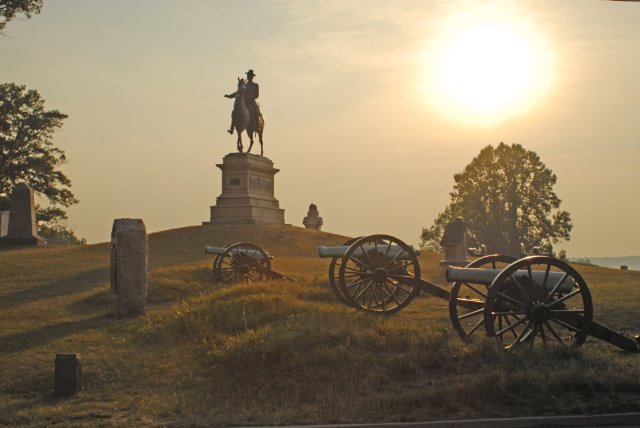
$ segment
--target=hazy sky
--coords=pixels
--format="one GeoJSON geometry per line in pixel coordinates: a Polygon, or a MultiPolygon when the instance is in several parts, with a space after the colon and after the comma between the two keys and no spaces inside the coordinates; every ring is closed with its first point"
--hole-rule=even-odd
{"type": "Polygon", "coordinates": [[[260,103],[265,119],[265,153],[280,170],[274,186],[287,223],[300,226],[310,203],[316,203],[324,220],[323,230],[352,236],[386,232],[417,245],[421,227],[428,226],[449,201],[454,173],[460,172],[486,144],[518,143],[539,154],[543,162],[558,176],[556,191],[575,223],[571,241],[558,244],[572,256],[640,255],[640,24],[640,3],[577,0],[571,1],[291,1],[45,0],[42,13],[27,21],[11,21],[0,41],[0,81],[18,83],[39,91],[48,107],[70,115],[53,141],[66,152],[69,162],[64,169],[80,202],[69,210],[69,226],[91,242],[108,241],[113,218],[142,217],[150,232],[197,224],[209,220],[209,209],[221,191],[220,172],[214,165],[235,148],[235,137],[227,134],[233,102],[222,96],[235,90],[236,78],[253,68],[260,87],[260,103]],[[478,81],[476,89],[463,85],[484,73],[497,77],[498,91],[488,82],[478,81]],[[496,43],[512,52],[483,50],[496,43]],[[480,67],[484,63],[497,64],[499,71],[480,67]]]}

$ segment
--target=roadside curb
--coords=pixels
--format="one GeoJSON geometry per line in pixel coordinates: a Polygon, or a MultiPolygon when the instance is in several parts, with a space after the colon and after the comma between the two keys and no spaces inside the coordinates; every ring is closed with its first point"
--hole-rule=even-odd
{"type": "MultiPolygon", "coordinates": [[[[640,413],[624,413],[620,414],[594,415],[564,416],[538,417],[500,418],[453,420],[423,422],[364,424],[346,424],[300,425],[282,426],[278,428],[369,428],[417,428],[421,427],[436,428],[469,427],[479,428],[512,427],[524,428],[529,427],[611,427],[640,426],[640,413]]],[[[267,428],[265,427],[251,427],[255,428],[267,428]]]]}

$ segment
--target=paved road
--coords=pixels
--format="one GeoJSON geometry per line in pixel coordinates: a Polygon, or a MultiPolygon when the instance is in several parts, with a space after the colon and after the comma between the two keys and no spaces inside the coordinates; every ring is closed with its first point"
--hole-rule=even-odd
{"type": "Polygon", "coordinates": [[[626,413],[620,414],[572,416],[538,417],[514,418],[502,418],[459,420],[424,422],[402,423],[364,424],[311,425],[303,425],[283,427],[278,428],[405,428],[452,428],[456,427],[471,428],[502,428],[559,427],[640,427],[640,413],[626,413]]]}

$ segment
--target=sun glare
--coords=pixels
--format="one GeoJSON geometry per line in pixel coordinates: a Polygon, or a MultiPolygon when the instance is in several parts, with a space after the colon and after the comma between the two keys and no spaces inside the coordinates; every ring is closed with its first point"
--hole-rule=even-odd
{"type": "Polygon", "coordinates": [[[537,35],[526,25],[515,25],[514,19],[488,19],[481,15],[450,22],[443,26],[443,31],[433,42],[425,54],[426,75],[425,94],[433,108],[451,118],[468,123],[482,125],[492,125],[510,117],[524,113],[536,104],[548,89],[551,82],[551,63],[549,51],[537,35]]]}

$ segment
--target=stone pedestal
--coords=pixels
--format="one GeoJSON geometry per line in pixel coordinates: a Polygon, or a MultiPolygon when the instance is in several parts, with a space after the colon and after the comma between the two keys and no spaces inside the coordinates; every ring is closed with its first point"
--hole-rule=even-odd
{"type": "Polygon", "coordinates": [[[12,192],[8,227],[6,236],[0,238],[0,245],[34,245],[43,244],[44,240],[37,235],[34,195],[33,191],[26,183],[17,183],[12,192]]]}
{"type": "Polygon", "coordinates": [[[230,153],[223,158],[223,163],[215,165],[222,170],[222,194],[216,198],[216,205],[211,207],[210,221],[203,224],[284,224],[284,209],[279,208],[279,202],[274,196],[274,176],[280,170],[273,168],[273,162],[267,158],[245,153],[230,153]]]}
{"type": "Polygon", "coordinates": [[[146,229],[142,219],[116,219],[113,224],[112,235],[111,268],[111,290],[116,293],[116,301],[113,314],[118,318],[131,316],[142,315],[146,314],[148,247],[146,229]]]}

